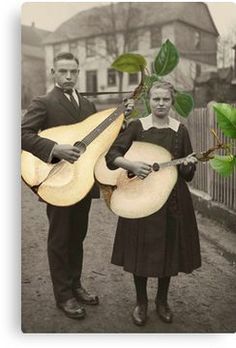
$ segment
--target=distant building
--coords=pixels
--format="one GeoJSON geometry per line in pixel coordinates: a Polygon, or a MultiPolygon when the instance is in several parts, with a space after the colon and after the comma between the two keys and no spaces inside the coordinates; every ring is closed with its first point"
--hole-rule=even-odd
{"type": "Polygon", "coordinates": [[[234,66],[232,67],[219,69],[215,72],[205,72],[201,74],[195,79],[194,98],[196,107],[203,107],[207,105],[207,103],[213,100],[219,102],[231,103],[236,104],[236,45],[232,48],[234,51],[234,66]]]}
{"type": "MultiPolygon", "coordinates": [[[[181,58],[177,68],[168,76],[177,87],[186,90],[192,90],[196,77],[205,71],[216,71],[217,45],[218,33],[206,4],[202,3],[163,3],[141,3],[115,3],[81,12],[65,22],[54,32],[50,34],[44,42],[46,57],[46,68],[49,73],[55,55],[61,51],[69,50],[79,57],[81,69],[78,88],[82,91],[117,91],[118,87],[117,73],[111,69],[111,64],[114,59],[116,49],[115,36],[119,42],[117,55],[123,54],[123,46],[127,52],[141,53],[147,59],[149,71],[153,68],[151,64],[161,45],[167,39],[171,40],[179,50],[181,58]]],[[[132,90],[138,82],[138,74],[125,74],[123,80],[123,90],[132,90]]],[[[51,88],[51,82],[47,81],[47,89],[51,88]]]]}
{"type": "Polygon", "coordinates": [[[45,57],[44,48],[42,44],[42,40],[51,32],[42,30],[35,27],[34,23],[32,23],[32,26],[28,26],[22,25],[21,30],[21,34],[22,72],[22,108],[26,108],[34,96],[39,95],[45,93],[46,89],[45,57]]]}

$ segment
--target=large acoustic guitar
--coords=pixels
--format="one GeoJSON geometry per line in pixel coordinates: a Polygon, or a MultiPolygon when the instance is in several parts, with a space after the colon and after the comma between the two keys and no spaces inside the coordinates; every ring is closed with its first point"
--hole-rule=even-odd
{"type": "Polygon", "coordinates": [[[124,107],[121,103],[116,109],[110,109],[93,114],[85,120],[76,124],[55,127],[43,131],[39,133],[40,136],[54,141],[60,144],[69,144],[77,146],[80,150],[81,154],[80,158],[72,164],[64,160],[54,164],[46,163],[30,153],[26,151],[22,151],[21,160],[21,171],[23,180],[27,183],[40,198],[46,202],[58,206],[68,206],[78,202],[85,197],[92,187],[94,183],[94,166],[99,156],[108,149],[117,136],[124,120],[124,107]]]}
{"type": "Polygon", "coordinates": [[[126,170],[121,168],[114,170],[109,170],[105,161],[105,154],[101,155],[96,164],[95,169],[95,176],[100,185],[106,202],[108,206],[116,215],[127,218],[142,218],[157,212],[166,202],[177,180],[178,175],[176,165],[186,162],[189,157],[193,156],[200,161],[205,161],[210,159],[209,154],[213,149],[199,155],[193,154],[183,158],[172,160],[172,156],[167,150],[160,146],[153,144],[142,142],[134,142],[124,157],[129,160],[145,162],[152,165],[152,172],[143,180],[133,175],[129,175],[126,170]]]}

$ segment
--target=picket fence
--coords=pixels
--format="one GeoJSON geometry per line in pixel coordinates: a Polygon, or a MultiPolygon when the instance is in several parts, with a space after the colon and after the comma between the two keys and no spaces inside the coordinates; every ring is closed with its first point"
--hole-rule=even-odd
{"type": "MultiPolygon", "coordinates": [[[[215,202],[221,203],[227,208],[236,211],[236,168],[231,176],[227,177],[223,177],[213,170],[208,162],[203,163],[199,162],[197,168],[194,179],[191,183],[191,187],[207,194],[208,198],[215,202]]],[[[201,108],[195,109],[189,117],[185,121],[181,116],[181,121],[185,124],[189,132],[194,152],[198,153],[206,150],[210,148],[215,144],[215,140],[210,130],[214,129],[222,142],[227,143],[232,142],[232,139],[225,137],[217,125],[217,120],[212,106],[213,104],[211,101],[206,108],[201,108]]],[[[218,154],[224,154],[221,150],[218,154]]],[[[234,148],[234,153],[236,153],[236,148],[234,148]]],[[[236,146],[236,142],[234,142],[234,146],[236,146]]],[[[177,115],[176,118],[180,118],[177,115]]]]}

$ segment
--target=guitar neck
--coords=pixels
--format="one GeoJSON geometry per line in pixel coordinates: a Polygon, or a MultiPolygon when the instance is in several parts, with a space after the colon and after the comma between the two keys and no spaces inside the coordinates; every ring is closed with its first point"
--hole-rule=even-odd
{"type": "Polygon", "coordinates": [[[168,162],[160,163],[159,162],[159,167],[162,168],[170,167],[171,166],[175,166],[181,164],[185,162],[187,157],[183,157],[185,158],[176,159],[168,162]]]}
{"type": "Polygon", "coordinates": [[[102,122],[94,129],[83,139],[80,141],[83,143],[87,146],[94,140],[111,124],[124,112],[124,106],[125,105],[121,104],[114,110],[115,111],[111,114],[102,122]]]}

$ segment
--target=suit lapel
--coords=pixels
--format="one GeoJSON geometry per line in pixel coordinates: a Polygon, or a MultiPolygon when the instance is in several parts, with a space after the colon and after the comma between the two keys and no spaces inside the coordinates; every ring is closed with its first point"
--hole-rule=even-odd
{"type": "Polygon", "coordinates": [[[72,104],[64,94],[62,90],[58,87],[55,87],[56,91],[57,92],[60,105],[66,109],[70,114],[73,118],[75,120],[78,122],[79,120],[80,108],[79,111],[76,111],[72,104]]]}

